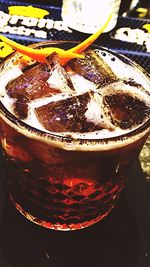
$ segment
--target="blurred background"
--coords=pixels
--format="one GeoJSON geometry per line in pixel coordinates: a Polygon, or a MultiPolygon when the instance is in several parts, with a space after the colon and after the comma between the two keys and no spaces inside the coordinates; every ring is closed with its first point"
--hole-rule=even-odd
{"type": "MultiPolygon", "coordinates": [[[[140,18],[144,17],[146,18],[150,18],[150,1],[148,0],[122,0],[121,3],[119,14],[120,15],[124,14],[125,15],[136,17],[140,17],[140,18]],[[141,9],[141,10],[138,9],[142,8],[141,9]],[[144,10],[145,9],[147,10],[144,10]]],[[[62,5],[62,1],[64,0],[46,0],[41,2],[41,0],[29,0],[25,1],[25,0],[24,1],[21,2],[24,2],[32,3],[36,4],[51,5],[61,7],[62,5]]],[[[20,2],[22,1],[15,0],[17,1],[10,1],[13,2],[20,2]]]]}

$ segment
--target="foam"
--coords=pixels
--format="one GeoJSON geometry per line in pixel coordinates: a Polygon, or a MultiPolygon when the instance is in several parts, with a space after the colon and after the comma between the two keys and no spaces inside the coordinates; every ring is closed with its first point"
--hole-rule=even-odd
{"type": "Polygon", "coordinates": [[[77,94],[81,94],[86,92],[90,90],[94,91],[98,91],[96,89],[96,85],[92,82],[86,79],[82,76],[76,73],[71,73],[70,76],[70,78],[77,94]]]}
{"type": "MultiPolygon", "coordinates": [[[[114,73],[117,77],[124,80],[131,79],[142,86],[144,87],[142,88],[147,88],[149,82],[148,80],[143,73],[136,68],[136,69],[131,65],[125,63],[120,59],[112,54],[108,52],[100,52],[102,51],[97,49],[95,50],[98,55],[103,57],[104,61],[108,64],[114,73]]],[[[135,64],[136,66],[136,63],[135,64]]]]}
{"type": "Polygon", "coordinates": [[[12,113],[13,113],[13,104],[15,100],[9,97],[6,92],[5,88],[9,81],[18,77],[23,73],[21,69],[21,65],[13,65],[13,64],[11,61],[10,64],[7,65],[5,71],[4,69],[0,70],[0,99],[5,107],[12,113]]]}
{"type": "MultiPolygon", "coordinates": [[[[139,88],[132,86],[128,84],[123,84],[120,90],[120,83],[117,82],[111,85],[104,87],[101,92],[101,97],[107,93],[111,94],[111,91],[118,91],[126,92],[135,96],[141,99],[149,106],[150,106],[148,94],[148,89],[149,85],[148,78],[145,77],[144,74],[131,66],[124,63],[118,58],[108,52],[104,52],[96,49],[97,54],[103,57],[107,64],[109,65],[116,76],[123,80],[125,79],[134,81],[140,85],[139,88]]],[[[134,129],[123,130],[118,127],[114,127],[106,117],[99,105],[95,103],[92,99],[88,104],[88,109],[85,114],[87,120],[92,122],[97,125],[99,123],[104,125],[110,123],[110,129],[105,129],[97,131],[90,133],[75,133],[66,132],[64,133],[56,132],[53,134],[64,136],[70,136],[76,139],[78,138],[83,139],[100,139],[120,136],[134,129]]],[[[12,61],[7,61],[6,71],[2,70],[0,76],[0,81],[1,87],[0,98],[4,106],[13,114],[13,110],[12,106],[14,102],[14,99],[11,99],[6,93],[5,88],[8,82],[17,77],[21,75],[23,67],[20,63],[14,65],[12,61]]],[[[70,97],[72,95],[65,92],[64,93],[31,101],[28,108],[29,109],[28,118],[24,120],[25,123],[44,132],[49,132],[39,123],[33,109],[39,107],[53,101],[56,101],[70,97]]],[[[91,90],[97,92],[95,84],[87,80],[83,77],[78,74],[70,74],[70,77],[75,88],[77,95],[85,92],[91,90]]],[[[55,79],[50,80],[55,82],[55,79]]]]}

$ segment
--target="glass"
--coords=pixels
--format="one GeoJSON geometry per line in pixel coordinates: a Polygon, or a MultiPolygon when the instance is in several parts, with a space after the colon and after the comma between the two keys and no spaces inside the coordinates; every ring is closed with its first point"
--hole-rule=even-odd
{"type": "MultiPolygon", "coordinates": [[[[116,137],[112,137],[100,139],[87,139],[73,138],[69,136],[64,137],[60,134],[50,133],[44,132],[26,124],[17,118],[8,111],[0,101],[0,132],[1,144],[6,164],[6,169],[7,185],[10,198],[15,207],[27,218],[33,222],[44,227],[57,230],[77,230],[91,225],[103,219],[112,209],[115,206],[120,194],[126,183],[130,169],[133,164],[133,160],[137,157],[149,133],[149,120],[142,125],[126,134],[116,137]]],[[[49,42],[33,45],[36,47],[55,46],[59,46],[65,48],[70,48],[76,44],[72,42],[61,41],[57,42],[49,42]]],[[[122,60],[135,69],[143,76],[143,71],[128,59],[115,53],[110,51],[112,55],[122,60]]],[[[10,55],[1,65],[1,70],[7,67],[14,55],[10,55]]],[[[101,48],[103,53],[108,52],[107,49],[101,48]]],[[[149,86],[146,72],[147,86],[149,86]]]]}

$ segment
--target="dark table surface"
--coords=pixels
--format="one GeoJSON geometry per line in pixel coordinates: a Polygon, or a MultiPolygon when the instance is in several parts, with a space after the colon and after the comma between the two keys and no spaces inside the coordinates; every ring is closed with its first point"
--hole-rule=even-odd
{"type": "MultiPolygon", "coordinates": [[[[132,170],[126,187],[121,194],[118,204],[108,216],[100,222],[90,227],[83,230],[71,232],[61,232],[44,229],[30,222],[15,210],[11,205],[5,193],[4,185],[5,177],[2,160],[1,162],[0,187],[0,267],[75,267],[73,266],[82,267],[84,266],[89,267],[150,267],[150,180],[150,176],[143,172],[143,166],[146,171],[150,172],[149,163],[149,146],[146,145],[140,157],[141,162],[137,161],[134,165],[132,170]]],[[[150,73],[150,57],[145,51],[144,47],[138,45],[111,39],[110,35],[105,34],[100,40],[97,40],[97,44],[105,46],[114,50],[119,51],[137,62],[150,73]]],[[[117,27],[131,26],[132,27],[140,27],[146,23],[150,23],[150,20],[143,20],[119,17],[117,27]]],[[[64,32],[53,30],[53,39],[62,39],[81,40],[85,38],[85,34],[74,32],[71,34],[64,32]]],[[[39,40],[32,38],[27,38],[13,35],[13,39],[25,44],[28,44],[39,40]]],[[[0,3],[0,10],[7,12],[8,4],[14,3],[14,1],[6,1],[2,0],[0,3]]],[[[50,9],[54,19],[59,19],[60,15],[60,8],[53,9],[52,6],[50,9]]],[[[20,4],[18,0],[15,4],[20,4]]],[[[38,1],[31,1],[36,3],[38,1]]]]}
{"type": "Polygon", "coordinates": [[[1,174],[0,201],[0,267],[59,267],[63,266],[67,267],[74,266],[83,267],[81,266],[108,267],[150,267],[150,185],[145,178],[139,162],[135,162],[126,187],[121,194],[118,204],[108,216],[100,222],[88,228],[79,231],[63,232],[45,229],[30,222],[15,210],[11,205],[5,194],[4,188],[2,184],[4,174],[1,174]]]}

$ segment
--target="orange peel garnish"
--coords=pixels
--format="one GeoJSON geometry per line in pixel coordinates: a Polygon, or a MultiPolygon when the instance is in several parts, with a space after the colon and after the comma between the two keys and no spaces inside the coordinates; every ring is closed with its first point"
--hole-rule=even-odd
{"type": "Polygon", "coordinates": [[[46,58],[50,55],[54,53],[58,54],[60,57],[61,58],[70,59],[68,60],[75,58],[84,58],[84,56],[70,51],[55,47],[50,47],[38,49],[30,48],[32,47],[22,45],[11,40],[4,36],[0,35],[0,39],[12,48],[18,52],[19,52],[24,55],[28,56],[33,59],[39,62],[46,62],[46,58]]]}

